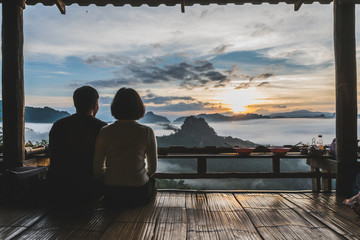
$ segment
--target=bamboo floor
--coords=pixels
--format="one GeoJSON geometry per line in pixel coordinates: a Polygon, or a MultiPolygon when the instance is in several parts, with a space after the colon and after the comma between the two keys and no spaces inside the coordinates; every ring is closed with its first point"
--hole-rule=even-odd
{"type": "Polygon", "coordinates": [[[121,210],[111,210],[104,208],[101,202],[94,207],[60,211],[51,211],[43,209],[10,208],[0,207],[0,239],[84,239],[88,240],[97,239],[105,240],[120,239],[163,239],[176,240],[195,239],[217,239],[221,240],[234,239],[334,239],[360,239],[360,218],[349,208],[342,205],[343,199],[338,198],[332,193],[255,193],[168,191],[159,192],[155,201],[143,207],[121,210]]]}

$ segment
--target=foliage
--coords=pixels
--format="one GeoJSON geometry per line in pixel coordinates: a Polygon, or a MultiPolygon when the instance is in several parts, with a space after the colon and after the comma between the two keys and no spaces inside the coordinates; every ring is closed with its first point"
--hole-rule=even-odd
{"type": "Polygon", "coordinates": [[[25,143],[25,146],[28,147],[36,148],[42,146],[46,146],[50,143],[47,142],[49,141],[44,139],[39,142],[40,141],[29,141],[25,143]]]}

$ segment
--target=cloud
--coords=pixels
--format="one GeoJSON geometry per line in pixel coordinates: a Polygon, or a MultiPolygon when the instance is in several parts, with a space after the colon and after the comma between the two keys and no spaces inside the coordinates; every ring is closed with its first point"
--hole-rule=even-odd
{"type": "MultiPolygon", "coordinates": [[[[139,82],[135,79],[131,79],[113,78],[115,79],[99,80],[87,81],[86,84],[92,86],[96,88],[117,88],[122,87],[125,85],[135,85],[139,82]]],[[[71,84],[71,87],[78,87],[84,85],[84,82],[75,83],[71,84]]]]}
{"type": "Polygon", "coordinates": [[[225,45],[220,45],[216,47],[216,48],[212,50],[213,53],[218,55],[221,54],[225,53],[228,48],[232,46],[232,44],[229,44],[225,45]]]}
{"type": "Polygon", "coordinates": [[[108,55],[102,55],[104,56],[97,55],[93,55],[83,60],[84,63],[90,65],[96,65],[104,67],[119,66],[129,63],[129,58],[124,56],[114,54],[110,54],[108,55]]]}
{"type": "Polygon", "coordinates": [[[251,35],[251,36],[256,37],[261,37],[265,35],[267,35],[271,33],[275,32],[274,28],[264,23],[260,23],[258,21],[257,23],[253,23],[248,25],[248,27],[252,30],[251,35]]]}
{"type": "Polygon", "coordinates": [[[241,89],[247,89],[251,86],[250,82],[246,82],[248,83],[242,83],[235,87],[236,90],[241,89]]]}
{"type": "Polygon", "coordinates": [[[274,75],[273,73],[263,73],[259,75],[255,78],[260,79],[266,79],[274,75]]]}
{"type": "Polygon", "coordinates": [[[216,111],[214,110],[224,111],[220,103],[212,103],[205,101],[201,101],[193,97],[189,96],[160,96],[151,92],[152,91],[147,91],[146,95],[142,97],[148,111],[170,112],[174,112],[174,113],[178,112],[195,111],[216,111]]]}
{"type": "Polygon", "coordinates": [[[167,83],[176,85],[181,88],[192,89],[199,87],[208,87],[212,84],[218,88],[226,85],[223,83],[229,82],[227,71],[222,71],[215,68],[212,62],[205,60],[198,60],[191,62],[181,61],[177,63],[165,64],[157,58],[155,59],[147,59],[144,61],[127,60],[121,56],[113,55],[107,55],[105,56],[92,56],[83,61],[88,64],[117,67],[112,73],[117,77],[112,79],[94,80],[86,83],[95,87],[100,87],[111,88],[118,87],[122,85],[129,85],[152,84],[167,83]]]}
{"type": "Polygon", "coordinates": [[[258,87],[267,87],[271,84],[268,82],[261,82],[261,83],[256,86],[258,87]]]}
{"type": "Polygon", "coordinates": [[[253,86],[260,87],[267,87],[271,84],[267,81],[259,83],[255,82],[258,80],[265,80],[275,75],[272,73],[262,73],[256,76],[243,75],[240,77],[247,79],[245,78],[249,78],[247,82],[242,82],[235,87],[235,89],[247,89],[253,86]]]}
{"type": "Polygon", "coordinates": [[[194,101],[196,100],[192,97],[184,96],[159,96],[152,93],[148,93],[147,95],[143,97],[144,104],[145,103],[150,103],[159,105],[162,104],[168,104],[174,101],[180,101],[178,100],[187,101],[194,101]]]}
{"type": "Polygon", "coordinates": [[[227,77],[219,72],[217,71],[212,71],[208,72],[201,75],[204,76],[210,79],[210,80],[217,81],[222,81],[220,82],[227,80],[227,77]]]}
{"type": "Polygon", "coordinates": [[[146,107],[150,110],[158,110],[172,112],[194,111],[200,111],[207,110],[211,109],[212,104],[202,102],[198,101],[200,102],[188,103],[182,102],[173,104],[169,104],[165,106],[160,106],[156,107],[152,106],[153,107],[146,107]]]}
{"type": "Polygon", "coordinates": [[[285,105],[274,105],[273,108],[287,108],[287,106],[285,105]]]}

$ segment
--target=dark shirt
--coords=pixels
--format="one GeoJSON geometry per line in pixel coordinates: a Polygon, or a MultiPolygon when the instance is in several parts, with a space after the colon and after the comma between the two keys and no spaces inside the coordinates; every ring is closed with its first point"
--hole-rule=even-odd
{"type": "Polygon", "coordinates": [[[93,158],[96,138],[100,129],[107,124],[104,122],[92,116],[83,114],[75,114],[59,120],[54,123],[50,131],[49,135],[50,165],[47,177],[50,184],[55,191],[60,190],[60,189],[55,190],[54,188],[58,187],[66,189],[72,188],[74,191],[89,188],[94,181],[93,166],[93,158]]]}

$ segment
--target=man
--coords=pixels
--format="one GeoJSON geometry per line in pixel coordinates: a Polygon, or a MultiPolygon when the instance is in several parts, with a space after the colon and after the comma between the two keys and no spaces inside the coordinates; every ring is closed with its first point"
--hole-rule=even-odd
{"type": "Polygon", "coordinates": [[[107,124],[99,119],[95,118],[99,108],[98,100],[99,98],[98,92],[93,88],[89,86],[84,86],[75,90],[73,97],[74,104],[76,109],[76,113],[72,115],[59,120],[54,123],[49,134],[50,166],[47,176],[50,198],[54,201],[65,201],[74,202],[79,201],[81,202],[93,199],[96,194],[96,185],[92,169],[94,150],[96,138],[100,129],[107,124]]]}

